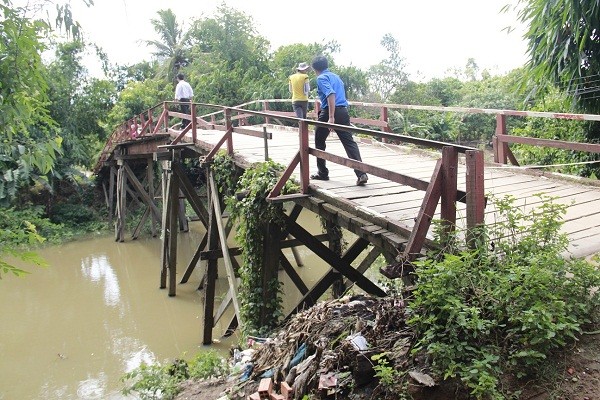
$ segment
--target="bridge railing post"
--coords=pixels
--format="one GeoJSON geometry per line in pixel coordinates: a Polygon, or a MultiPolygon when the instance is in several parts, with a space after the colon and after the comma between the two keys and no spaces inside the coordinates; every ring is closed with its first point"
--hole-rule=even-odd
{"type": "Polygon", "coordinates": [[[308,194],[309,178],[309,143],[308,122],[305,120],[301,120],[299,123],[299,144],[300,166],[300,185],[302,194],[308,194]]]}
{"type": "MultiPolygon", "coordinates": [[[[384,106],[385,107],[381,107],[380,118],[380,120],[386,123],[387,124],[388,122],[388,108],[384,106]]],[[[391,132],[391,130],[388,125],[385,125],[382,130],[385,132],[391,132]]],[[[383,138],[382,141],[383,143],[387,143],[389,141],[385,138],[383,138]]]]}
{"type": "Polygon", "coordinates": [[[466,160],[466,208],[467,230],[466,235],[467,245],[472,248],[476,247],[479,241],[480,230],[484,222],[485,197],[484,190],[484,155],[482,150],[467,150],[465,154],[466,160]]]}
{"type": "Polygon", "coordinates": [[[148,124],[147,133],[151,135],[154,129],[153,122],[154,122],[153,118],[152,109],[150,109],[149,108],[147,117],[148,119],[148,124]]]}
{"type": "Polygon", "coordinates": [[[442,150],[442,181],[441,204],[441,218],[446,234],[454,231],[456,224],[457,206],[456,208],[457,197],[457,180],[458,158],[458,153],[457,149],[451,146],[445,146],[442,150]]]}
{"type": "Polygon", "coordinates": [[[232,136],[233,129],[232,118],[232,110],[229,108],[225,108],[224,111],[225,116],[225,120],[227,132],[229,135],[227,139],[227,151],[230,156],[233,156],[234,152],[232,136]]]}
{"type": "Polygon", "coordinates": [[[194,145],[196,143],[197,135],[197,129],[196,110],[196,104],[192,103],[191,106],[191,121],[192,137],[194,145]]]}
{"type": "MultiPolygon", "coordinates": [[[[269,110],[269,106],[268,102],[264,101],[262,103],[264,112],[268,112],[269,110]]],[[[269,117],[265,117],[265,124],[269,124],[270,122],[270,121],[269,117]]]]}
{"type": "Polygon", "coordinates": [[[508,144],[498,139],[507,134],[506,121],[506,115],[502,114],[496,114],[496,125],[495,136],[493,142],[494,162],[503,164],[507,164],[507,152],[508,144]]]}
{"type": "Polygon", "coordinates": [[[165,132],[168,132],[168,121],[169,117],[168,115],[169,111],[168,104],[169,103],[165,102],[163,104],[163,114],[164,112],[163,127],[165,132]]]}

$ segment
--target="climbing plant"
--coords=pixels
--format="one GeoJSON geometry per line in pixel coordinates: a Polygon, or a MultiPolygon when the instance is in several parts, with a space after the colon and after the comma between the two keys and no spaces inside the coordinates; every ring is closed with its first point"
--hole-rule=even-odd
{"type": "MultiPolygon", "coordinates": [[[[239,273],[241,280],[239,291],[239,297],[245,334],[262,334],[274,328],[282,314],[280,294],[280,284],[277,277],[265,283],[262,279],[263,275],[262,271],[264,258],[264,251],[265,229],[268,224],[274,224],[281,229],[284,223],[284,209],[282,203],[270,203],[265,200],[267,196],[277,182],[284,165],[269,161],[247,169],[237,182],[236,191],[245,195],[240,199],[236,196],[229,196],[226,201],[230,211],[230,216],[238,226],[235,237],[242,250],[242,263],[239,273]],[[267,315],[266,325],[261,326],[260,315],[267,315]]],[[[297,186],[292,181],[288,181],[282,190],[282,195],[297,192],[297,186]]]]}
{"type": "Polygon", "coordinates": [[[217,188],[218,188],[220,195],[226,197],[234,195],[237,180],[239,177],[234,160],[226,151],[220,151],[214,158],[212,162],[211,167],[217,188]]]}

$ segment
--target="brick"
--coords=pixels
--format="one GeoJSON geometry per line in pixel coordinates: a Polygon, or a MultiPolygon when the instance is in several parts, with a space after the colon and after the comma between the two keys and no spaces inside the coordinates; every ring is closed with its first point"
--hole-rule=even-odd
{"type": "Polygon", "coordinates": [[[253,393],[247,397],[247,400],[260,400],[260,396],[259,396],[258,392],[254,392],[256,393],[253,393]]]}
{"type": "Polygon", "coordinates": [[[282,395],[283,395],[285,400],[292,400],[293,393],[293,389],[292,388],[287,382],[283,381],[282,380],[280,387],[280,391],[282,395]]]}
{"type": "Polygon", "coordinates": [[[286,399],[283,395],[275,393],[271,393],[270,396],[270,400],[286,400],[286,399]]]}
{"type": "Polygon", "coordinates": [[[268,400],[271,393],[273,389],[273,382],[271,378],[264,378],[260,381],[258,389],[258,394],[260,395],[260,399],[266,399],[268,400]]]}

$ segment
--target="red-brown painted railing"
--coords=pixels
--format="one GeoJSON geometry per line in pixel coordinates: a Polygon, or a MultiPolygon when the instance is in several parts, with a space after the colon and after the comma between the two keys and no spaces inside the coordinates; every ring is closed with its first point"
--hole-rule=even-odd
{"type": "MultiPolygon", "coordinates": [[[[520,165],[508,147],[511,142],[537,146],[542,146],[598,153],[600,149],[600,144],[568,142],[564,141],[513,136],[507,132],[506,121],[508,116],[600,121],[600,115],[590,114],[558,113],[475,108],[429,106],[356,102],[350,102],[351,106],[375,109],[379,111],[379,119],[351,118],[351,123],[380,128],[384,132],[391,132],[388,121],[388,113],[390,109],[429,111],[434,112],[479,113],[496,115],[497,124],[493,142],[495,162],[506,164],[509,160],[515,165],[520,165]]],[[[168,132],[168,118],[180,117],[184,114],[167,110],[175,102],[166,102],[150,109],[125,122],[116,129],[107,141],[95,170],[97,172],[116,143],[134,139],[140,136],[147,136],[160,131],[168,132]],[[155,114],[160,109],[160,115],[155,114]]],[[[224,129],[225,121],[223,117],[217,119],[219,115],[223,115],[222,106],[203,104],[220,110],[213,113],[192,118],[192,123],[189,129],[195,139],[198,129],[215,128],[224,129]]],[[[257,106],[263,111],[270,114],[265,119],[265,123],[270,123],[272,119],[279,117],[294,117],[294,112],[275,111],[269,110],[269,104],[290,103],[290,99],[271,99],[253,101],[237,106],[236,109],[243,109],[248,107],[257,106]]],[[[237,122],[239,126],[247,125],[250,114],[237,110],[235,115],[231,116],[232,122],[237,122]]],[[[314,110],[308,113],[308,118],[316,118],[319,108],[319,103],[311,100],[314,105],[314,110]]],[[[200,104],[192,103],[193,115],[200,104]]]]}
{"type": "MultiPolygon", "coordinates": [[[[190,116],[171,109],[177,102],[164,102],[134,117],[118,127],[108,140],[97,165],[96,172],[118,143],[161,133],[176,135],[171,143],[176,144],[190,133],[193,141],[197,141],[199,129],[224,130],[223,136],[204,159],[208,162],[226,142],[229,154],[234,152],[233,132],[258,136],[262,134],[244,128],[250,118],[261,118],[267,123],[277,120],[284,120],[287,124],[298,126],[299,132],[298,152],[290,162],[279,181],[268,197],[272,201],[281,201],[294,196],[280,196],[282,187],[298,166],[301,195],[307,195],[309,191],[309,159],[311,155],[383,178],[402,185],[407,185],[426,192],[415,226],[410,235],[409,242],[405,255],[409,257],[420,250],[437,204],[441,201],[442,218],[451,229],[456,223],[456,200],[467,203],[467,227],[469,233],[475,227],[483,223],[485,201],[483,182],[483,152],[470,147],[390,133],[388,118],[388,109],[399,109],[444,112],[495,114],[497,121],[496,134],[493,141],[495,162],[506,163],[509,158],[514,164],[518,164],[508,147],[508,143],[519,143],[584,151],[600,152],[600,145],[511,136],[506,131],[506,116],[553,118],[600,121],[600,115],[534,112],[491,109],[349,102],[353,106],[379,109],[379,119],[351,118],[352,123],[380,128],[380,130],[343,126],[296,118],[292,112],[269,110],[269,103],[290,103],[289,99],[251,101],[236,107],[226,107],[209,104],[192,103],[190,116]],[[343,129],[355,133],[397,143],[405,143],[442,150],[442,155],[429,182],[420,180],[366,163],[353,160],[310,147],[308,137],[309,125],[343,129]],[[466,172],[465,193],[457,190],[456,174],[458,153],[465,153],[466,172]],[[182,130],[170,124],[175,119],[191,119],[191,124],[182,130]],[[216,108],[215,112],[198,116],[197,107],[216,108]],[[248,107],[258,107],[262,111],[252,110],[248,107]]],[[[319,104],[315,103],[314,110],[309,113],[309,118],[315,118],[318,113],[319,104]]]]}

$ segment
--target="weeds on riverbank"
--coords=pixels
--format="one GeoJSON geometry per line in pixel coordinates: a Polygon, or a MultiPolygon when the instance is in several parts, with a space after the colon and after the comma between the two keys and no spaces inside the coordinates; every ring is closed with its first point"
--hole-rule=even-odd
{"type": "Polygon", "coordinates": [[[135,394],[142,400],[152,400],[159,399],[166,400],[174,398],[180,390],[180,384],[187,379],[202,379],[219,378],[225,376],[229,373],[229,365],[226,360],[221,357],[214,351],[208,351],[199,354],[189,362],[181,359],[177,359],[173,362],[164,364],[158,363],[150,365],[143,363],[137,368],[124,375],[121,380],[126,385],[121,392],[125,395],[135,394]]]}
{"type": "Polygon", "coordinates": [[[416,264],[417,286],[409,303],[410,316],[408,323],[415,329],[418,340],[413,350],[414,355],[423,354],[429,359],[432,369],[443,379],[458,378],[476,398],[502,399],[507,395],[501,391],[502,375],[509,374],[519,378],[529,375],[543,364],[551,354],[577,338],[585,326],[593,323],[600,303],[600,293],[594,289],[600,286],[600,273],[597,268],[584,260],[565,257],[567,239],[559,232],[566,206],[554,203],[551,198],[540,196],[541,205],[534,209],[516,208],[511,197],[494,201],[503,222],[490,226],[488,235],[480,236],[481,241],[474,250],[445,249],[445,253],[416,264]]]}

